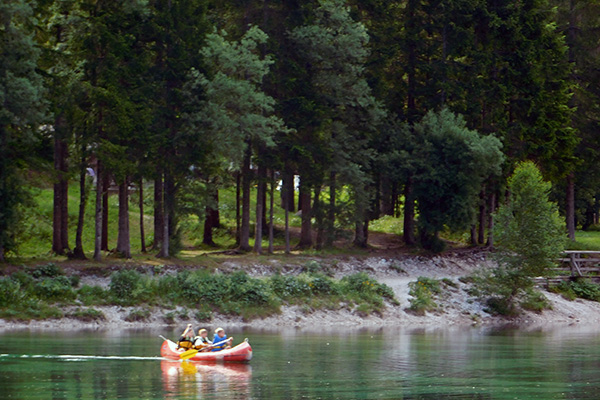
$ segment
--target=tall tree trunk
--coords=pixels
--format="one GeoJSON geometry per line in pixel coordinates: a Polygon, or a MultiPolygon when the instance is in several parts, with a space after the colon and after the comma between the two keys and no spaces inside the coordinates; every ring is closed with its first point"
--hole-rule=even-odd
{"type": "Polygon", "coordinates": [[[216,245],[213,239],[213,221],[211,213],[210,214],[211,209],[208,205],[205,209],[205,214],[203,232],[203,239],[202,243],[210,246],[214,246],[216,245]]]}
{"type": "Polygon", "coordinates": [[[485,243],[485,229],[487,221],[486,196],[486,189],[484,185],[480,193],[479,212],[478,240],[478,243],[482,245],[485,243]]]}
{"type": "Polygon", "coordinates": [[[236,171],[236,245],[240,246],[239,245],[241,242],[241,214],[240,210],[241,206],[241,201],[240,197],[241,193],[241,173],[236,171]]]}
{"type": "Polygon", "coordinates": [[[154,232],[153,249],[157,250],[161,248],[163,240],[164,226],[164,188],[162,172],[159,168],[157,171],[157,176],[154,181],[154,201],[153,205],[154,209],[154,232]]]}
{"type": "Polygon", "coordinates": [[[263,225],[264,221],[265,214],[264,201],[266,198],[265,194],[266,190],[266,184],[265,180],[266,176],[266,169],[263,165],[259,165],[258,169],[257,178],[258,182],[257,186],[256,199],[256,210],[255,237],[254,250],[257,254],[261,254],[262,250],[263,225]]]}
{"type": "Polygon", "coordinates": [[[354,246],[356,246],[362,248],[366,248],[367,246],[367,239],[365,233],[365,222],[363,221],[356,221],[355,224],[355,234],[353,242],[354,246]]]}
{"type": "Polygon", "coordinates": [[[102,220],[102,230],[101,249],[105,251],[109,251],[108,240],[108,226],[109,208],[108,204],[110,183],[110,177],[108,171],[105,170],[103,176],[103,182],[102,205],[102,213],[103,211],[102,220]]]}
{"type": "Polygon", "coordinates": [[[86,259],[82,243],[83,228],[85,220],[85,210],[87,201],[88,193],[86,185],[86,165],[85,146],[82,146],[82,157],[80,162],[79,191],[79,207],[78,220],[76,232],[75,245],[72,256],[73,258],[82,260],[86,259]]]}
{"type": "Polygon", "coordinates": [[[493,229],[494,231],[494,221],[493,214],[495,210],[496,206],[496,194],[494,190],[489,196],[488,215],[488,237],[486,245],[491,248],[493,248],[494,244],[493,229]]]}
{"type": "Polygon", "coordinates": [[[404,193],[405,200],[404,209],[403,234],[403,239],[406,245],[413,245],[416,243],[415,238],[415,224],[414,220],[415,214],[415,201],[412,186],[412,178],[409,178],[405,184],[404,193]]]}
{"type": "Polygon", "coordinates": [[[213,203],[210,212],[212,220],[212,227],[215,228],[220,228],[221,226],[220,222],[219,199],[219,191],[216,181],[213,189],[212,198],[213,203]]]}
{"type": "Polygon", "coordinates": [[[139,201],[140,223],[140,228],[141,250],[143,254],[147,252],[145,241],[144,215],[144,201],[143,182],[143,178],[139,178],[139,201]]]}
{"type": "Polygon", "coordinates": [[[286,166],[282,179],[281,198],[282,200],[281,207],[291,212],[295,212],[294,189],[294,174],[288,171],[286,166]],[[287,208],[285,207],[287,203],[287,208]]]}
{"type": "Polygon", "coordinates": [[[380,179],[380,189],[381,193],[380,202],[380,209],[381,215],[386,215],[393,216],[394,214],[393,190],[393,186],[388,176],[383,174],[380,179]]]}
{"type": "Polygon", "coordinates": [[[301,208],[302,212],[302,218],[300,240],[298,246],[300,248],[310,248],[313,244],[312,240],[311,219],[312,215],[311,208],[311,194],[310,187],[306,183],[303,177],[301,177],[300,186],[300,193],[299,204],[301,208]]]}
{"type": "Polygon", "coordinates": [[[3,243],[0,240],[0,263],[4,263],[5,261],[5,255],[3,243]]]}
{"type": "Polygon", "coordinates": [[[170,175],[166,170],[164,174],[163,193],[163,204],[164,208],[163,210],[164,220],[163,227],[162,242],[158,257],[167,258],[170,256],[170,249],[172,237],[174,235],[176,222],[174,212],[174,186],[170,175]]]}
{"type": "MultiPolygon", "coordinates": [[[[285,254],[290,254],[291,250],[290,246],[290,242],[289,221],[289,211],[288,207],[284,207],[285,223],[285,254]]],[[[284,196],[288,196],[291,194],[287,191],[284,196]]],[[[286,204],[289,204],[286,197],[286,200],[285,198],[286,204]]]]}
{"type": "Polygon", "coordinates": [[[477,246],[477,226],[478,225],[475,224],[471,225],[470,234],[470,244],[473,246],[477,246]]]}
{"type": "Polygon", "coordinates": [[[574,173],[572,172],[567,175],[566,203],[566,221],[568,236],[571,241],[575,241],[575,190],[574,173]]]}
{"type": "Polygon", "coordinates": [[[213,228],[217,228],[219,223],[218,200],[218,190],[217,186],[213,183],[209,183],[208,188],[211,192],[211,203],[205,207],[205,215],[203,237],[203,243],[210,246],[216,246],[216,245],[213,239],[213,228]]]}
{"type": "Polygon", "coordinates": [[[54,185],[53,226],[53,241],[52,250],[57,254],[63,255],[69,249],[68,236],[68,181],[67,177],[68,171],[67,159],[68,155],[68,147],[66,141],[63,139],[65,127],[64,118],[60,116],[56,118],[55,125],[56,132],[54,143],[54,167],[57,180],[54,185]]]}
{"type": "Polygon", "coordinates": [[[119,190],[118,194],[119,198],[118,227],[117,248],[117,252],[121,254],[122,257],[127,258],[131,258],[130,234],[129,223],[129,178],[125,177],[124,181],[119,186],[119,190]]]}
{"type": "Polygon", "coordinates": [[[335,226],[336,204],[336,175],[335,171],[331,171],[329,178],[329,204],[328,209],[327,222],[325,244],[326,247],[332,247],[335,240],[335,226]]]}
{"type": "Polygon", "coordinates": [[[247,147],[245,153],[242,170],[242,205],[241,228],[240,241],[239,250],[248,252],[252,249],[249,244],[250,230],[250,198],[251,176],[251,171],[250,167],[252,147],[250,143],[247,143],[247,147]]]}
{"type": "Polygon", "coordinates": [[[98,159],[97,163],[96,180],[96,195],[95,218],[95,235],[94,260],[100,261],[102,256],[101,252],[102,238],[102,194],[103,184],[102,175],[103,171],[102,164],[98,159]]]}
{"type": "Polygon", "coordinates": [[[274,250],[274,228],[273,224],[274,220],[274,203],[275,181],[275,171],[271,170],[270,194],[269,215],[269,225],[268,236],[269,240],[268,251],[269,254],[273,254],[274,250]]]}
{"type": "Polygon", "coordinates": [[[315,245],[317,250],[321,250],[323,248],[324,230],[324,215],[320,201],[321,185],[317,185],[314,190],[313,213],[316,219],[317,231],[316,241],[315,245]]]}

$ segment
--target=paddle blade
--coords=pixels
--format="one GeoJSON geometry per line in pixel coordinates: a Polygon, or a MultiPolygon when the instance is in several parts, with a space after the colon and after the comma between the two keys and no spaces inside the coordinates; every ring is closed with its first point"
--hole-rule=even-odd
{"type": "Polygon", "coordinates": [[[192,349],[190,349],[180,354],[180,359],[185,360],[189,359],[195,356],[198,352],[198,350],[192,349]]]}

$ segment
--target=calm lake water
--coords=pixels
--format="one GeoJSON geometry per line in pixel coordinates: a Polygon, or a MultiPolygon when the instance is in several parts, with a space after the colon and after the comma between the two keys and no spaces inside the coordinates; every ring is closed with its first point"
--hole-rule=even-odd
{"type": "Polygon", "coordinates": [[[79,331],[75,332],[15,331],[0,333],[0,398],[21,399],[375,399],[600,399],[600,326],[597,330],[588,328],[564,328],[540,332],[480,329],[428,330],[411,330],[393,329],[308,332],[293,329],[274,331],[229,331],[238,342],[248,336],[255,352],[250,364],[215,365],[162,360],[159,354],[159,333],[174,337],[176,332],[152,329],[113,331],[79,331]]]}

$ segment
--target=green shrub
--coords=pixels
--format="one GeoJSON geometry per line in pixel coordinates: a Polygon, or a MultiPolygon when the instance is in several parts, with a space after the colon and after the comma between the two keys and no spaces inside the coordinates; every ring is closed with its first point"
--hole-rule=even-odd
{"type": "Polygon", "coordinates": [[[61,267],[53,263],[49,263],[49,264],[36,267],[29,272],[35,278],[49,277],[50,278],[60,276],[65,274],[61,267]]]}
{"type": "Polygon", "coordinates": [[[546,309],[552,308],[546,297],[541,293],[532,289],[526,292],[524,298],[520,303],[521,307],[526,310],[533,311],[539,313],[546,309]]]}
{"type": "Polygon", "coordinates": [[[344,277],[340,282],[345,293],[350,294],[357,294],[363,297],[367,296],[373,298],[373,295],[381,296],[391,301],[392,303],[397,304],[393,291],[390,287],[384,284],[381,284],[364,272],[360,272],[344,277]]]}
{"type": "Polygon", "coordinates": [[[135,309],[130,312],[124,319],[129,322],[143,321],[147,320],[150,316],[151,314],[150,310],[146,309],[135,309]]]}
{"type": "Polygon", "coordinates": [[[577,280],[570,282],[570,286],[577,297],[589,300],[596,301],[600,301],[600,285],[595,284],[590,281],[586,279],[577,279],[577,280]]]}
{"type": "Polygon", "coordinates": [[[0,278],[0,307],[4,307],[13,306],[19,304],[23,299],[25,295],[21,289],[21,284],[17,281],[11,278],[0,278]]]}
{"type": "Polygon", "coordinates": [[[107,304],[108,302],[109,293],[100,286],[95,286],[83,285],[77,292],[77,297],[83,304],[87,306],[94,305],[100,305],[107,304]]]}
{"type": "Polygon", "coordinates": [[[276,275],[270,278],[270,284],[271,288],[276,295],[282,299],[287,299],[299,297],[305,297],[311,294],[311,288],[307,282],[299,277],[286,275],[276,275]]]}
{"type": "Polygon", "coordinates": [[[519,314],[519,311],[513,302],[506,297],[491,297],[487,299],[486,304],[487,307],[483,310],[491,314],[507,316],[515,316],[519,314]]]}
{"type": "Polygon", "coordinates": [[[212,313],[211,311],[199,310],[194,313],[194,316],[198,322],[208,322],[212,320],[212,313]]]}
{"type": "Polygon", "coordinates": [[[142,278],[141,274],[133,270],[122,270],[111,274],[110,293],[112,294],[116,301],[122,304],[134,304],[137,296],[142,288],[142,278]]]}
{"type": "Polygon", "coordinates": [[[419,277],[417,281],[411,282],[409,284],[409,294],[411,297],[409,310],[418,315],[423,315],[428,311],[433,311],[437,309],[437,305],[435,301],[435,296],[441,294],[440,281],[431,278],[423,277],[419,277]]]}
{"type": "Polygon", "coordinates": [[[71,285],[71,281],[65,276],[56,276],[52,278],[44,278],[37,282],[34,288],[35,293],[38,297],[49,300],[71,300],[76,298],[76,294],[71,285]]]}
{"type": "Polygon", "coordinates": [[[566,299],[572,301],[576,299],[577,297],[576,293],[573,290],[570,282],[566,282],[564,281],[557,284],[559,285],[549,287],[548,290],[551,292],[560,294],[566,299]]]}
{"type": "Polygon", "coordinates": [[[332,279],[325,275],[318,274],[313,276],[309,283],[310,290],[314,295],[321,296],[326,295],[339,294],[340,290],[336,284],[332,279]]]}
{"type": "Polygon", "coordinates": [[[102,321],[106,319],[104,313],[100,311],[93,308],[88,308],[84,309],[78,309],[66,315],[69,317],[83,321],[87,322],[98,321],[102,321]]]}

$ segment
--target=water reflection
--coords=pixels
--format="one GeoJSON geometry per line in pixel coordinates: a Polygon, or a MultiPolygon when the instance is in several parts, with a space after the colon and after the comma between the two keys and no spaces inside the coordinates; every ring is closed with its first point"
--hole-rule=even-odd
{"type": "Polygon", "coordinates": [[[252,367],[247,364],[208,364],[199,362],[163,360],[161,366],[164,393],[166,399],[202,399],[206,398],[245,399],[250,397],[250,383],[252,376],[252,367]]]}

